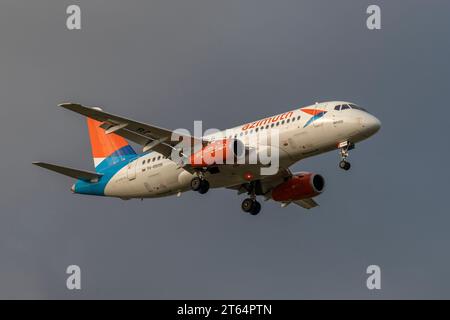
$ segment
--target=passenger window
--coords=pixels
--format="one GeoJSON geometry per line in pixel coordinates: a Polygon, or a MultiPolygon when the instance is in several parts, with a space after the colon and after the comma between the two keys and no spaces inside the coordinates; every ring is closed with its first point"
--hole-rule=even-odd
{"type": "Polygon", "coordinates": [[[154,162],[156,158],[152,158],[152,162],[154,162]]]}
{"type": "Polygon", "coordinates": [[[299,116],[298,115],[297,120],[300,120],[301,117],[299,116]]]}
{"type": "Polygon", "coordinates": [[[159,157],[156,159],[160,160],[161,158],[161,156],[157,156],[159,157]]]}
{"type": "Polygon", "coordinates": [[[285,122],[289,123],[290,121],[290,119],[286,119],[288,120],[285,122]]]}
{"type": "Polygon", "coordinates": [[[282,126],[285,122],[285,120],[284,120],[281,122],[282,126]]]}
{"type": "Polygon", "coordinates": [[[274,123],[272,123],[271,125],[272,129],[274,127],[274,123]]]}

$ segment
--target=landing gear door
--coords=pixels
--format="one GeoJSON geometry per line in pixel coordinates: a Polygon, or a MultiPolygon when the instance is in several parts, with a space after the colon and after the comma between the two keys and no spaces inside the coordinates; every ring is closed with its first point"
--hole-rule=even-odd
{"type": "Polygon", "coordinates": [[[136,166],[137,162],[136,160],[132,160],[128,163],[127,168],[127,176],[129,180],[134,180],[136,177],[136,166]]]}

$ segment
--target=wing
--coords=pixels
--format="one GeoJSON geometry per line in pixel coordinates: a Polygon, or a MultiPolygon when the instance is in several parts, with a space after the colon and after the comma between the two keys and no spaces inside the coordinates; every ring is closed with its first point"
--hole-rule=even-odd
{"type": "MultiPolygon", "coordinates": [[[[268,176],[266,178],[262,178],[257,182],[255,186],[255,190],[257,195],[263,195],[266,201],[271,199],[271,190],[280,184],[293,175],[289,169],[285,168],[286,169],[280,169],[276,175],[268,176]]],[[[319,205],[313,199],[309,198],[290,202],[285,202],[281,203],[281,207],[285,207],[291,203],[298,205],[306,209],[310,209],[319,205]]],[[[249,185],[247,184],[238,185],[229,187],[229,189],[237,190],[239,194],[245,193],[249,191],[249,185]]]]}
{"type": "Polygon", "coordinates": [[[143,146],[143,153],[151,149],[162,154],[167,157],[169,157],[174,149],[175,145],[179,143],[181,138],[190,138],[192,145],[205,142],[200,139],[178,133],[174,131],[148,124],[139,122],[126,118],[105,112],[97,107],[89,107],[73,103],[62,103],[59,106],[85,116],[96,120],[102,122],[101,126],[107,134],[115,132],[114,133],[138,144],[143,146]]]}

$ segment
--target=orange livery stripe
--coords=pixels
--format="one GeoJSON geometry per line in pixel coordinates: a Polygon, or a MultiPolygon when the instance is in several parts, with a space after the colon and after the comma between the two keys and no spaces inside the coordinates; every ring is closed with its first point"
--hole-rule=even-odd
{"type": "Polygon", "coordinates": [[[127,141],[123,138],[113,133],[106,135],[104,129],[99,126],[103,123],[89,118],[87,120],[88,128],[92,151],[93,158],[104,158],[109,156],[115,152],[123,147],[128,145],[127,141]]]}

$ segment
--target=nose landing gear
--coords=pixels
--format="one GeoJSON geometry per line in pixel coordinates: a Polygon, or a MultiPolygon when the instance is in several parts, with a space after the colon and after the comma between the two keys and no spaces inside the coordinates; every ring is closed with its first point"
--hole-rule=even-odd
{"type": "Polygon", "coordinates": [[[341,162],[340,160],[339,166],[341,169],[346,170],[346,171],[350,169],[351,165],[350,163],[344,160],[342,160],[341,162]]]}
{"type": "Polygon", "coordinates": [[[346,160],[349,155],[349,151],[353,149],[354,149],[355,145],[354,144],[347,141],[346,141],[338,144],[338,148],[340,149],[340,154],[341,160],[339,163],[339,167],[344,170],[347,171],[350,169],[351,165],[347,160],[346,162],[346,160]]]}

